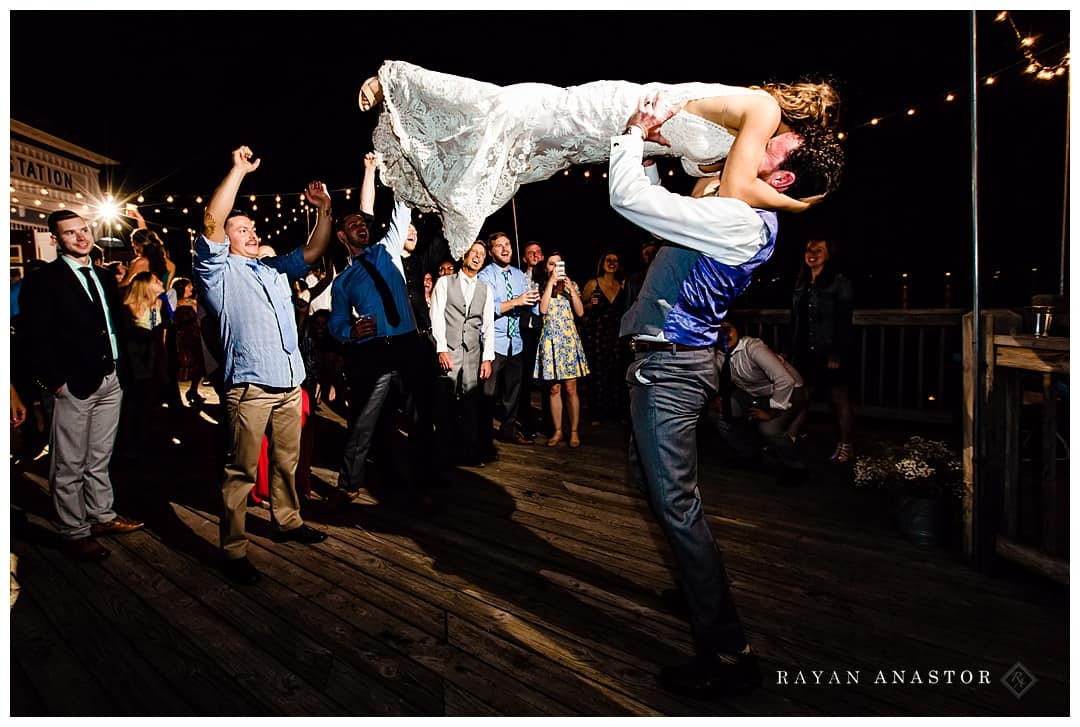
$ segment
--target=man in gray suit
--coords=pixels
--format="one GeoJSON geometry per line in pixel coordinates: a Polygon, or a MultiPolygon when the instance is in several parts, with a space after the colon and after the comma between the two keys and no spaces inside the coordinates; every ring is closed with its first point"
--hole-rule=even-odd
{"type": "Polygon", "coordinates": [[[480,416],[481,381],[490,378],[494,357],[494,299],[490,287],[476,278],[485,261],[486,246],[478,240],[465,252],[459,273],[439,278],[432,292],[431,301],[432,334],[435,339],[439,367],[451,383],[452,398],[459,403],[462,422],[460,446],[450,448],[459,453],[460,464],[480,466],[493,459],[494,447],[491,438],[491,421],[482,422],[480,416]]]}

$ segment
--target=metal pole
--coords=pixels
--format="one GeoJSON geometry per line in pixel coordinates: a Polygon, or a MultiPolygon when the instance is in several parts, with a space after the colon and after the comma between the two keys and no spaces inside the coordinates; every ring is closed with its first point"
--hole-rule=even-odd
{"type": "MultiPolygon", "coordinates": [[[[977,150],[978,126],[977,115],[978,85],[976,11],[972,10],[970,15],[971,69],[971,124],[970,135],[973,266],[973,289],[972,294],[973,316],[972,326],[974,354],[971,374],[975,379],[973,383],[972,422],[972,485],[974,493],[981,493],[981,466],[983,459],[984,445],[981,428],[983,389],[983,370],[984,352],[979,289],[978,164],[977,150]]],[[[984,525],[980,516],[979,497],[975,497],[975,506],[972,513],[973,525],[973,552],[977,568],[983,568],[981,550],[981,531],[984,525]]]]}
{"type": "Polygon", "coordinates": [[[1071,118],[1071,69],[1067,69],[1067,75],[1066,79],[1067,89],[1066,103],[1067,117],[1065,140],[1065,161],[1062,209],[1062,219],[1059,272],[1059,295],[1064,297],[1066,284],[1066,272],[1067,242],[1068,238],[1067,227],[1068,223],[1069,189],[1070,132],[1071,118]]]}
{"type": "Polygon", "coordinates": [[[520,266],[522,260],[520,248],[520,236],[518,230],[518,224],[516,210],[516,195],[511,201],[515,243],[518,265],[520,266]]]}

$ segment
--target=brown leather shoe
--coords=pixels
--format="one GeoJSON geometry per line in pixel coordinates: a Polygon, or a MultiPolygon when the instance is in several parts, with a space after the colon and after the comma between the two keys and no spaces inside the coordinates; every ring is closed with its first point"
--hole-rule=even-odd
{"type": "Polygon", "coordinates": [[[96,523],[91,526],[91,531],[92,535],[96,536],[112,534],[123,534],[132,532],[141,529],[146,525],[143,522],[130,520],[118,515],[115,519],[104,523],[96,523]]]}
{"type": "Polygon", "coordinates": [[[515,431],[509,441],[519,445],[533,445],[533,440],[526,437],[519,431],[515,431]]]}
{"type": "Polygon", "coordinates": [[[109,556],[110,552],[90,536],[80,538],[63,540],[62,551],[70,558],[76,561],[83,562],[97,562],[109,556]]]}

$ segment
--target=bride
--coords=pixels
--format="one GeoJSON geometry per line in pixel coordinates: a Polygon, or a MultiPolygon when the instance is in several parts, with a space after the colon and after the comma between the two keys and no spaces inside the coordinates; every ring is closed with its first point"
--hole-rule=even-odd
{"type": "Polygon", "coordinates": [[[622,125],[643,94],[661,91],[679,110],[646,143],[646,156],[679,156],[685,172],[703,178],[722,170],[719,195],[739,198],[753,206],[795,212],[803,211],[820,198],[797,200],[778,192],[755,176],[769,138],[807,125],[835,127],[838,96],[829,84],[772,84],[750,88],[702,83],[665,84],[600,81],[567,88],[535,83],[501,86],[436,72],[401,61],[388,61],[361,87],[359,105],[364,112],[381,103],[382,109],[373,137],[381,177],[409,206],[442,213],[445,234],[455,259],[476,239],[485,219],[509,201],[521,185],[545,179],[572,165],[606,161],[610,138],[622,132],[622,125]]]}

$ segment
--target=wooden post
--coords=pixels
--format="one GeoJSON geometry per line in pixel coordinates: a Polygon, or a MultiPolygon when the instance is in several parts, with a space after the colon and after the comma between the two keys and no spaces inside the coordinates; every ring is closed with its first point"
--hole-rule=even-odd
{"type": "Polygon", "coordinates": [[[1057,428],[1056,398],[1054,390],[1054,374],[1048,372],[1043,374],[1042,456],[1041,480],[1042,518],[1042,551],[1048,555],[1056,557],[1058,545],[1057,530],[1057,503],[1058,495],[1056,470],[1057,428]]]}

